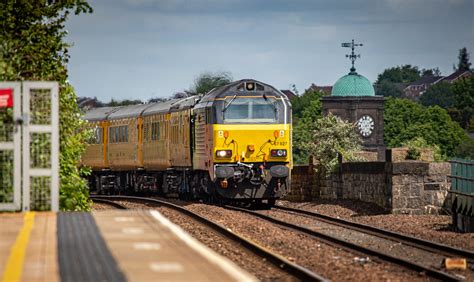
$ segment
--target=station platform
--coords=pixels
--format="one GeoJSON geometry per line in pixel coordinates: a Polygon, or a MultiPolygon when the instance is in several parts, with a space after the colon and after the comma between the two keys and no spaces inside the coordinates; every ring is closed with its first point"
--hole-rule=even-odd
{"type": "Polygon", "coordinates": [[[228,259],[219,255],[200,243],[171,222],[156,210],[103,210],[90,213],[76,212],[63,213],[41,212],[13,213],[0,213],[0,281],[209,281],[256,281],[256,279],[238,267],[228,259]]]}

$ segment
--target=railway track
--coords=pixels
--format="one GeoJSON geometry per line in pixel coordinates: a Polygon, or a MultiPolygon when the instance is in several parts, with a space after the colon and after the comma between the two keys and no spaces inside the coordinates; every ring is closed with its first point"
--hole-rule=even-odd
{"type": "Polygon", "coordinates": [[[136,202],[149,203],[163,207],[169,208],[174,210],[193,219],[234,242],[263,259],[269,262],[281,270],[302,281],[327,281],[327,279],[299,265],[289,261],[281,256],[247,239],[208,219],[182,207],[169,202],[156,199],[128,196],[91,196],[92,201],[104,201],[113,202],[113,200],[135,201],[136,202]]]}
{"type": "MultiPolygon", "coordinates": [[[[382,251],[366,247],[360,244],[356,244],[346,240],[340,239],[335,236],[331,236],[320,231],[315,230],[285,221],[266,215],[261,212],[233,206],[225,206],[225,208],[250,214],[257,217],[286,229],[302,233],[318,240],[324,241],[329,244],[338,246],[351,251],[374,257],[387,262],[396,264],[401,266],[421,273],[425,273],[427,276],[444,281],[461,281],[464,279],[461,278],[425,265],[392,255],[382,251]]],[[[351,229],[360,232],[378,234],[387,238],[390,232],[386,233],[382,231],[371,230],[370,227],[368,232],[362,229],[365,227],[349,224],[351,229]]],[[[429,248],[433,251],[434,246],[442,245],[435,243],[432,244],[426,243],[419,243],[420,247],[423,244],[424,251],[429,248]]],[[[289,211],[312,216],[311,212],[304,213],[294,209],[277,207],[276,209],[279,209],[289,211]]],[[[448,246],[444,246],[448,248],[443,248],[443,254],[450,253],[448,246]]],[[[346,228],[350,228],[341,221],[337,225],[346,228]]],[[[416,242],[425,240],[416,239],[411,243],[416,246],[416,242]]],[[[329,218],[325,218],[326,222],[331,222],[329,218]]],[[[408,236],[404,239],[409,241],[408,236]]],[[[400,239],[404,236],[400,234],[400,239]]],[[[440,253],[437,249],[435,253],[440,253]]],[[[394,237],[390,237],[393,241],[394,237]]]]}
{"type": "Polygon", "coordinates": [[[116,202],[109,200],[100,198],[92,197],[91,198],[93,201],[94,202],[108,205],[114,207],[118,209],[127,209],[129,208],[125,206],[116,202]]]}
{"type": "Polygon", "coordinates": [[[329,216],[315,212],[281,206],[274,206],[274,209],[281,210],[310,217],[321,221],[357,231],[362,232],[401,243],[407,245],[449,257],[462,257],[467,259],[470,263],[474,263],[474,251],[465,250],[442,244],[431,241],[421,239],[411,236],[383,229],[338,218],[329,216]]]}

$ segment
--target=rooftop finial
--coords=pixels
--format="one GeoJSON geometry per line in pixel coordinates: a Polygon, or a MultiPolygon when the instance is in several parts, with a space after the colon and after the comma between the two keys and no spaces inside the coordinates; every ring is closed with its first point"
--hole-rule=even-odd
{"type": "Polygon", "coordinates": [[[355,68],[354,63],[357,58],[360,58],[360,54],[356,55],[354,52],[355,47],[358,46],[363,46],[363,44],[358,44],[354,43],[354,39],[352,39],[352,42],[346,43],[342,43],[341,46],[351,48],[352,51],[350,55],[346,53],[346,57],[350,59],[352,61],[352,65],[351,70],[350,68],[351,73],[355,73],[356,69],[355,68]]]}

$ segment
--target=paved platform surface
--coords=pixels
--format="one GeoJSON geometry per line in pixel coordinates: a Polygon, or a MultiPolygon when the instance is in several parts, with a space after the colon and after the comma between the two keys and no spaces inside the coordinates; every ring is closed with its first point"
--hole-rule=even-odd
{"type": "Polygon", "coordinates": [[[46,212],[0,213],[0,281],[150,281],[254,281],[255,279],[227,259],[218,255],[187,234],[156,211],[144,210],[108,210],[89,213],[50,213],[46,212]]]}

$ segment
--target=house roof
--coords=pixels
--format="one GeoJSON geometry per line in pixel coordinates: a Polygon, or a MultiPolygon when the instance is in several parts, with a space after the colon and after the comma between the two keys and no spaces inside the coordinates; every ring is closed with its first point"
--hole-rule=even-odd
{"type": "Polygon", "coordinates": [[[279,90],[288,97],[288,99],[292,100],[293,98],[297,96],[295,93],[290,90],[279,90]]]}
{"type": "Polygon", "coordinates": [[[452,82],[456,80],[461,77],[465,76],[469,76],[473,74],[471,71],[467,70],[458,70],[451,74],[451,75],[444,77],[442,81],[451,83],[452,82]]]}
{"type": "Polygon", "coordinates": [[[315,91],[319,91],[329,94],[331,94],[333,86],[320,86],[313,84],[308,88],[311,90],[315,91]]]}
{"type": "Polygon", "coordinates": [[[409,84],[407,87],[419,85],[426,85],[433,84],[443,79],[445,77],[441,76],[426,75],[415,81],[409,84]]]}

